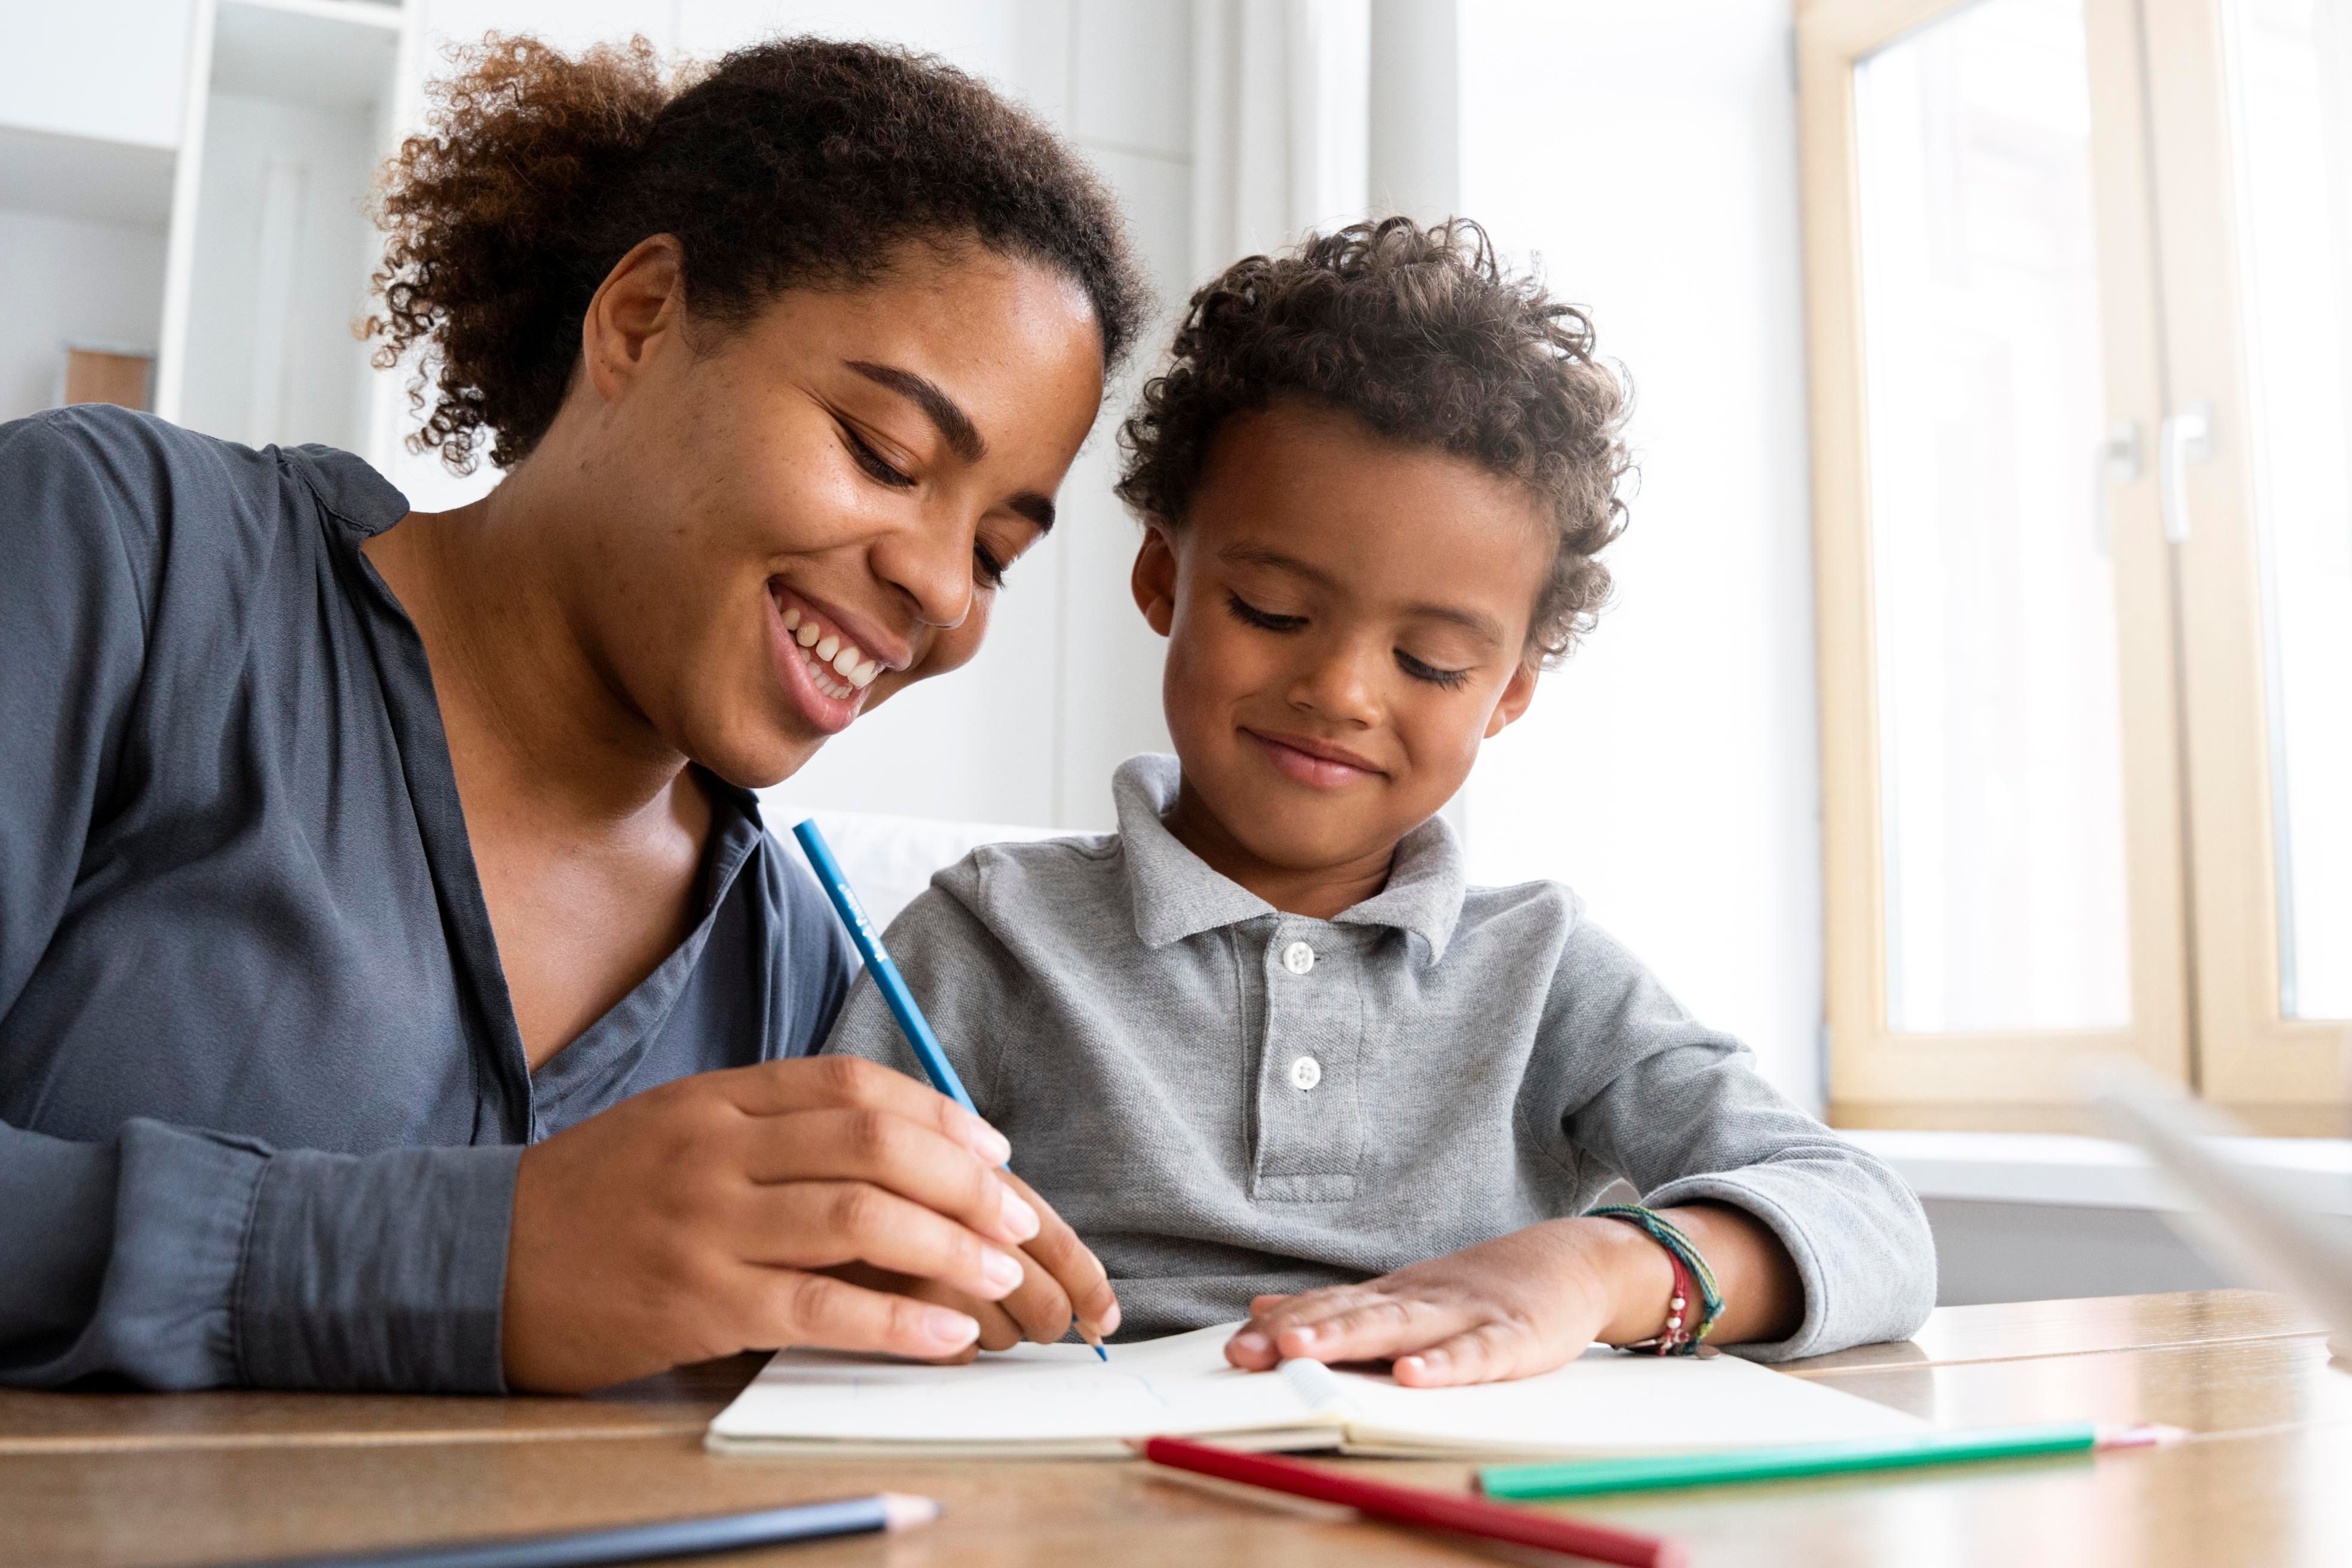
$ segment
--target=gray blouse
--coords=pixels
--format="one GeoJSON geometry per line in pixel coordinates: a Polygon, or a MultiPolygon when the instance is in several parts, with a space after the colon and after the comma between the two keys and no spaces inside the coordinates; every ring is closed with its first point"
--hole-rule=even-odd
{"type": "Polygon", "coordinates": [[[499,1390],[499,1308],[519,1148],[677,1076],[809,1052],[838,1009],[853,968],[836,922],[807,874],[766,834],[750,794],[698,773],[715,807],[694,930],[652,975],[535,1074],[528,1070],[470,851],[422,642],[359,545],[407,513],[404,498],[357,458],[323,447],[247,449],[116,408],[79,406],[0,426],[0,1383],[55,1386],[98,1375],[154,1385],[499,1390]]]}

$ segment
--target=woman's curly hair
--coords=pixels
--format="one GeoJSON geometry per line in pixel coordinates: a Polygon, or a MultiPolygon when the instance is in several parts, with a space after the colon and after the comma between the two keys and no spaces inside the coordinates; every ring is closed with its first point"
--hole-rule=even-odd
{"type": "Polygon", "coordinates": [[[1148,297],[1113,201],[1097,177],[1042,123],[959,69],[898,48],[803,37],[772,40],[667,80],[644,38],[568,56],[531,37],[494,36],[452,56],[457,74],[436,85],[426,133],[407,139],[379,177],[378,222],[390,237],[374,284],[384,308],[362,324],[382,369],[421,345],[411,404],[430,412],[411,447],[436,447],[453,470],[470,471],[482,447],[501,468],[525,458],[551,424],[573,371],[585,307],[613,266],[643,238],[667,233],[681,242],[688,308],[698,319],[736,326],[793,285],[856,286],[877,280],[905,241],[963,238],[1059,269],[1087,291],[1100,331],[1107,372],[1117,365],[1139,329],[1148,297]]]}
{"type": "Polygon", "coordinates": [[[1294,396],[1350,413],[1385,438],[1443,450],[1525,485],[1548,509],[1558,536],[1554,561],[1534,606],[1529,646],[1542,664],[1556,663],[1593,624],[1610,592],[1609,572],[1594,557],[1622,531],[1626,509],[1618,490],[1632,464],[1621,434],[1631,395],[1621,372],[1594,358],[1591,323],[1580,308],[1552,300],[1533,279],[1506,276],[1482,227],[1461,218],[1429,226],[1395,216],[1310,237],[1291,254],[1245,258],[1193,294],[1164,372],[1150,381],[1119,437],[1128,457],[1117,493],[1144,517],[1181,527],[1218,430],[1229,416],[1294,396]]]}

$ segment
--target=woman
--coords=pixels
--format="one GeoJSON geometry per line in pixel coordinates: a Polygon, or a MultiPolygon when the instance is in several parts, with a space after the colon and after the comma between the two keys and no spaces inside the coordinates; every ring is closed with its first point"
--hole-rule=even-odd
{"type": "Polygon", "coordinates": [[[1142,295],[1108,197],[1047,132],[962,74],[890,50],[797,38],[740,52],[673,96],[643,46],[568,59],[528,40],[493,40],[442,93],[432,136],[410,141],[387,173],[382,364],[424,344],[435,385],[422,437],[461,468],[486,445],[507,478],[472,507],[419,515],[358,458],[318,447],[257,453],[116,410],[63,409],[0,429],[0,1379],[47,1386],[102,1374],[158,1385],[581,1389],[744,1348],[803,1342],[934,1358],[1117,1319],[1101,1268],[1058,1219],[1006,1175],[1003,1138],[919,1084],[842,1060],[801,1059],[823,1038],[852,973],[830,910],[761,826],[749,789],[788,776],[867,707],[975,652],[1003,572],[1052,525],[1053,498],[1137,325],[1142,295]],[[982,1321],[914,1298],[939,1288],[983,1302],[982,1321]]]}

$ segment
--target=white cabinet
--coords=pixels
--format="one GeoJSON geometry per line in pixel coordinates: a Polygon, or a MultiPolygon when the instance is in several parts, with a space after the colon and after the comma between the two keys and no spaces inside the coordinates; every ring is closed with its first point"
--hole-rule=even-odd
{"type": "Polygon", "coordinates": [[[404,19],[400,5],[362,0],[217,0],[199,133],[194,149],[193,208],[175,211],[173,273],[167,286],[166,338],[158,386],[157,410],[195,429],[250,444],[318,442],[366,451],[372,417],[366,352],[351,330],[368,307],[368,279],[380,247],[367,210],[373,168],[391,147],[404,19]]]}
{"type": "Polygon", "coordinates": [[[376,243],[365,212],[373,170],[393,143],[410,17],[398,0],[73,0],[64,4],[11,5],[0,22],[0,419],[28,414],[57,400],[65,346],[95,346],[153,356],[151,406],[199,430],[252,443],[318,440],[366,450],[372,443],[365,352],[350,329],[364,310],[376,243]]]}
{"type": "Polygon", "coordinates": [[[8,7],[5,47],[0,47],[0,125],[54,136],[89,138],[155,149],[174,149],[181,138],[194,0],[50,0],[8,7]]]}
{"type": "Polygon", "coordinates": [[[182,139],[195,13],[194,0],[78,0],[74,3],[9,7],[0,39],[0,418],[16,417],[48,405],[59,398],[68,346],[152,357],[158,343],[176,149],[182,139]]]}

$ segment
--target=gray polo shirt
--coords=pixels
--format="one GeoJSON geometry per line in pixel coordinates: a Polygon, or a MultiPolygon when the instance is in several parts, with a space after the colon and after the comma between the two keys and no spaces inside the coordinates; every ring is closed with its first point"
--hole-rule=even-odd
{"type": "MultiPolygon", "coordinates": [[[[1168,1333],[1244,1317],[1251,1296],[1358,1280],[1586,1207],[1621,1176],[1655,1207],[1710,1199],[1738,1206],[1769,1225],[1797,1261],[1807,1308],[1794,1336],[1748,1352],[1775,1360],[1912,1334],[1935,1301],[1935,1258],[1921,1206],[1898,1177],[1778,1095],[1737,1040],[1697,1024],[1554,882],[1472,889],[1452,830],[1434,819],[1405,837],[1384,890],[1328,921],[1283,913],[1208,868],[1162,826],[1180,778],[1173,757],[1140,756],[1117,771],[1117,835],[985,847],[940,874],[889,927],[887,942],[978,1105],[1013,1142],[1013,1164],[1094,1247],[1118,1285],[1126,1338],[1168,1333]]],[[[825,1047],[918,1069],[869,978],[860,976],[825,1047]]]]}
{"type": "Polygon", "coordinates": [[[694,927],[683,943],[615,1007],[534,1073],[527,1067],[472,857],[422,642],[359,546],[407,513],[402,495],[357,458],[323,447],[247,449],[116,408],[76,407],[0,426],[0,1383],[54,1386],[97,1374],[150,1384],[495,1390],[511,1188],[520,1147],[678,1075],[805,1052],[823,1037],[850,978],[845,939],[806,872],[769,837],[748,793],[699,774],[713,807],[694,927]]]}

